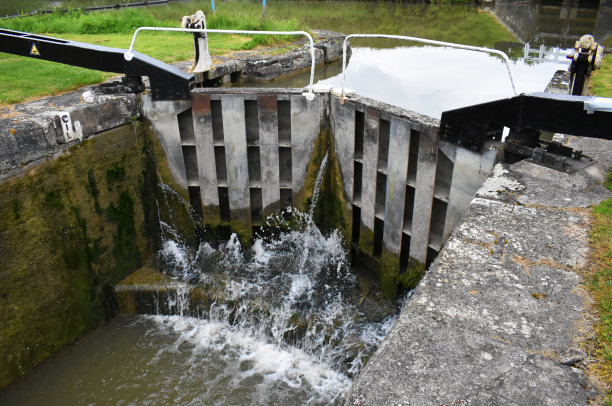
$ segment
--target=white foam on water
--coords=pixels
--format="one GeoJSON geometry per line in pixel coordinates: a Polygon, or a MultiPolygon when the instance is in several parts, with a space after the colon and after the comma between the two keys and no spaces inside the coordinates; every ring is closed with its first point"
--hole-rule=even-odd
{"type": "Polygon", "coordinates": [[[267,251],[263,245],[263,240],[257,238],[251,248],[253,252],[253,259],[254,265],[259,266],[266,266],[269,261],[272,255],[267,251]]]}
{"type": "MultiPolygon", "coordinates": [[[[191,347],[190,369],[223,367],[210,380],[232,386],[238,393],[257,387],[254,404],[278,403],[283,396],[304,398],[304,403],[325,404],[339,402],[350,385],[351,379],[359,373],[394,321],[391,317],[379,324],[368,321],[356,306],[358,299],[354,297],[357,286],[356,277],[351,273],[341,233],[336,229],[325,236],[314,224],[313,218],[328,157],[324,157],[318,174],[309,214],[290,208],[266,219],[267,226],[279,229],[275,239],[256,237],[252,246],[244,250],[236,234],[215,248],[209,243],[201,243],[196,253],[172,240],[165,241],[159,255],[169,274],[178,280],[198,283],[208,296],[209,305],[197,309],[198,317],[154,316],[160,331],[176,335],[173,345],[160,351],[179,352],[187,342],[191,347]],[[215,354],[215,365],[208,364],[211,351],[215,354]]],[[[185,290],[168,299],[173,314],[189,315],[189,292],[185,290]]]]}
{"type": "Polygon", "coordinates": [[[248,369],[242,370],[232,379],[227,391],[233,390],[232,385],[240,385],[242,381],[258,377],[257,389],[260,394],[265,393],[273,387],[277,389],[283,384],[293,389],[310,388],[311,393],[305,403],[327,404],[339,401],[350,386],[352,380],[345,375],[336,371],[329,365],[304,351],[294,347],[272,344],[258,333],[223,321],[213,321],[187,317],[171,316],[149,316],[157,325],[155,334],[171,335],[176,342],[164,351],[173,352],[186,343],[190,344],[195,355],[191,360],[201,367],[205,367],[206,359],[198,356],[204,357],[207,351],[213,351],[227,363],[227,369],[235,372],[239,365],[249,365],[248,369]]]}
{"type": "Polygon", "coordinates": [[[187,250],[179,243],[173,240],[165,240],[162,245],[161,254],[166,262],[168,268],[172,270],[172,276],[179,277],[186,275],[192,268],[192,262],[187,250]]]}

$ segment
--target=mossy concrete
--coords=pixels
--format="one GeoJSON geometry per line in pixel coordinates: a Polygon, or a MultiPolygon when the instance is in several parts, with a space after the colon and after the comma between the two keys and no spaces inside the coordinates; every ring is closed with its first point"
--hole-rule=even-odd
{"type": "Polygon", "coordinates": [[[174,234],[185,243],[189,245],[195,245],[197,240],[194,225],[194,217],[190,207],[188,191],[181,187],[176,181],[167,162],[165,151],[152,125],[145,123],[145,135],[147,142],[146,154],[147,160],[146,171],[152,175],[147,178],[151,181],[148,187],[153,191],[154,197],[153,201],[147,203],[155,205],[148,215],[159,217],[156,222],[162,221],[172,227],[174,234]]]}
{"type": "Polygon", "coordinates": [[[329,128],[325,128],[323,133],[326,138],[328,149],[328,160],[327,169],[321,185],[318,205],[314,213],[315,221],[323,231],[330,231],[337,228],[342,233],[344,242],[347,249],[349,248],[352,234],[352,212],[346,208],[351,207],[346,196],[345,197],[342,181],[342,174],[338,158],[336,154],[334,139],[329,128]]]}
{"type": "Polygon", "coordinates": [[[426,266],[415,259],[410,258],[409,264],[406,270],[397,275],[397,283],[404,291],[408,291],[414,289],[418,284],[424,276],[426,271],[426,266]]]}
{"type": "Polygon", "coordinates": [[[149,291],[158,292],[167,290],[172,283],[172,279],[160,271],[152,263],[148,263],[133,273],[132,273],[115,285],[115,290],[118,306],[119,313],[124,314],[137,314],[142,313],[141,304],[138,299],[136,292],[140,293],[149,291]]]}
{"type": "Polygon", "coordinates": [[[142,201],[153,198],[147,191],[145,141],[142,123],[135,123],[114,129],[69,148],[64,155],[0,184],[0,309],[0,387],[3,387],[117,311],[111,286],[136,269],[153,253],[154,245],[142,201]]]}
{"type": "Polygon", "coordinates": [[[329,129],[325,127],[319,134],[315,140],[312,154],[308,163],[306,175],[303,187],[293,195],[293,206],[299,210],[305,212],[311,209],[312,199],[317,177],[323,160],[328,150],[329,140],[329,129]]]}
{"type": "Polygon", "coordinates": [[[236,233],[239,237],[242,244],[246,244],[250,245],[253,241],[253,232],[251,220],[251,212],[249,207],[245,209],[234,209],[231,213],[231,218],[228,223],[232,231],[236,233]]]}
{"type": "Polygon", "coordinates": [[[90,329],[117,313],[118,307],[112,286],[139,268],[160,247],[161,223],[169,225],[173,235],[188,244],[196,244],[194,225],[187,195],[174,182],[166,163],[164,152],[154,132],[141,122],[136,120],[65,149],[62,155],[5,180],[0,186],[0,319],[0,388],[4,387],[42,361],[46,359],[90,329]]]}
{"type": "Polygon", "coordinates": [[[359,235],[358,248],[360,252],[373,258],[374,244],[374,233],[366,226],[360,221],[360,231],[359,235]]]}

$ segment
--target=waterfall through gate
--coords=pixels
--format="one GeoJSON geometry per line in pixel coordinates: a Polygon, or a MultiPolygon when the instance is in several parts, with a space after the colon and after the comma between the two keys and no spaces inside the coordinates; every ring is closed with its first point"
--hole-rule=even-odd
{"type": "MultiPolygon", "coordinates": [[[[163,232],[163,248],[158,254],[158,262],[175,281],[177,288],[166,291],[168,306],[175,315],[153,315],[148,317],[155,323],[155,334],[167,334],[176,340],[176,348],[186,347],[194,355],[189,358],[193,368],[209,368],[210,362],[226,365],[213,379],[226,385],[222,392],[249,393],[254,404],[293,402],[317,404],[339,403],[354,377],[358,374],[384,337],[395,320],[397,306],[387,303],[373,310],[372,300],[364,301],[366,295],[373,296],[351,271],[340,232],[336,230],[324,236],[314,223],[313,217],[328,159],[327,154],[322,161],[316,181],[310,213],[303,213],[290,208],[267,219],[267,225],[276,230],[275,237],[256,237],[251,248],[243,247],[234,233],[228,241],[216,245],[203,241],[197,250],[191,250],[176,240],[173,232],[163,232]],[[204,297],[193,309],[193,296],[198,294],[204,297]]],[[[211,389],[195,396],[200,401],[209,401],[220,394],[211,389]]]]}

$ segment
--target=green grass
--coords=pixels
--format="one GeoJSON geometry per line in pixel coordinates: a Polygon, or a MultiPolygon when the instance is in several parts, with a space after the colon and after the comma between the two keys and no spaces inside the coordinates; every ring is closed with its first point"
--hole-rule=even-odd
{"type": "MultiPolygon", "coordinates": [[[[188,12],[185,4],[180,7],[153,7],[145,9],[130,9],[93,13],[84,13],[79,10],[73,10],[67,13],[58,13],[13,19],[0,19],[0,27],[21,31],[38,33],[78,41],[119,48],[128,48],[131,42],[133,33],[139,26],[179,27],[181,15],[193,13],[193,8],[188,12]]],[[[11,104],[58,93],[74,90],[86,85],[98,83],[114,75],[113,74],[85,69],[46,61],[0,53],[0,104],[11,104]]],[[[193,58],[193,36],[181,33],[144,32],[138,36],[135,49],[140,52],[169,63],[193,58]]],[[[297,24],[292,20],[283,21],[268,17],[264,23],[254,9],[249,15],[233,10],[231,16],[220,13],[215,17],[209,18],[208,28],[231,28],[253,30],[296,30],[297,24]]],[[[291,38],[272,36],[249,36],[220,34],[209,37],[209,47],[213,56],[237,50],[250,49],[265,45],[287,43],[291,38]]]]}
{"type": "MultiPolygon", "coordinates": [[[[302,26],[314,29],[320,28],[329,29],[345,33],[382,33],[422,37],[444,41],[491,47],[497,42],[517,40],[489,13],[479,11],[476,7],[469,5],[447,5],[401,4],[381,2],[354,3],[332,2],[322,2],[315,5],[311,2],[303,3],[274,3],[268,13],[279,18],[288,18],[293,16],[302,26]]],[[[388,40],[381,40],[373,44],[387,47],[394,44],[388,40]]],[[[356,43],[361,40],[356,39],[351,42],[356,43]]],[[[406,45],[405,41],[396,45],[406,45]]]]}
{"type": "MultiPolygon", "coordinates": [[[[241,0],[216,3],[216,16],[212,15],[209,1],[181,2],[164,6],[85,13],[80,10],[12,19],[0,19],[0,27],[42,34],[118,48],[128,48],[134,31],[139,26],[180,27],[181,16],[193,14],[199,8],[207,15],[207,28],[254,30],[297,30],[330,29],[346,33],[363,32],[417,36],[445,41],[492,47],[498,42],[513,41],[513,36],[488,13],[478,11],[475,6],[455,5],[405,5],[389,3],[321,2],[315,5],[312,1],[271,3],[268,7],[266,22],[262,21],[262,8],[260,2],[241,0]]],[[[107,79],[111,74],[0,53],[0,104],[10,104],[44,96],[72,90],[107,79]]],[[[189,34],[142,32],[138,37],[135,49],[167,63],[193,58],[193,40],[189,34]]],[[[233,51],[286,43],[296,38],[259,35],[247,36],[220,34],[209,34],[209,47],[213,56],[233,51]]],[[[366,40],[354,39],[352,44],[379,47],[407,45],[387,40],[366,40]]]]}
{"type": "Polygon", "coordinates": [[[604,97],[612,97],[612,55],[609,54],[604,56],[602,63],[601,69],[595,72],[590,82],[590,93],[598,95],[604,97]]]}
{"type": "Polygon", "coordinates": [[[112,75],[107,73],[58,64],[51,62],[21,57],[0,53],[0,76],[2,80],[0,84],[0,104],[9,104],[39,97],[77,89],[88,84],[99,83],[112,75]]]}
{"type": "MultiPolygon", "coordinates": [[[[608,199],[596,206],[592,207],[593,222],[590,236],[591,246],[591,264],[587,279],[588,287],[595,302],[595,308],[600,317],[595,327],[597,336],[594,340],[588,341],[588,351],[596,358],[595,362],[588,365],[588,371],[597,376],[608,388],[612,388],[612,199],[608,199]]],[[[612,390],[608,390],[604,405],[612,405],[612,390]]],[[[612,192],[612,170],[608,175],[605,185],[612,192]]]]}
{"type": "MultiPolygon", "coordinates": [[[[588,278],[588,287],[595,301],[595,306],[600,318],[596,326],[597,338],[596,342],[590,344],[597,359],[589,368],[590,372],[598,376],[608,388],[612,388],[612,198],[592,207],[593,220],[590,237],[592,250],[591,266],[588,278]]],[[[590,83],[590,93],[604,97],[612,97],[612,55],[606,55],[603,60],[601,69],[595,72],[590,83]]],[[[612,406],[612,389],[609,389],[603,404],[608,406],[612,406]]],[[[612,192],[612,171],[610,171],[604,184],[612,192]]],[[[612,48],[612,37],[604,45],[608,48],[612,48]]]]}

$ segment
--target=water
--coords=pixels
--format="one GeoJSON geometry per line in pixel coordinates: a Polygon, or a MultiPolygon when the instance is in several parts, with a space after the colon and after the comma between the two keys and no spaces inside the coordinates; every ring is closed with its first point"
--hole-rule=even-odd
{"type": "MultiPolygon", "coordinates": [[[[404,46],[384,49],[352,45],[352,55],[347,65],[345,87],[360,95],[436,118],[440,118],[442,112],[457,108],[513,96],[514,94],[505,63],[501,58],[482,53],[444,47],[422,46],[404,46]]],[[[525,93],[543,91],[557,70],[566,70],[569,66],[564,60],[547,62],[529,60],[524,58],[515,58],[511,63],[518,93],[525,93]]],[[[282,86],[305,87],[309,82],[309,73],[303,73],[265,83],[251,82],[239,82],[238,86],[284,87],[282,86]]],[[[317,77],[314,83],[340,88],[342,84],[342,74],[341,61],[326,67],[327,77],[317,77]]],[[[359,39],[351,40],[351,44],[359,44],[359,39]]]]}
{"type": "MultiPolygon", "coordinates": [[[[412,46],[389,49],[377,49],[366,47],[355,47],[346,72],[346,88],[354,90],[357,94],[433,117],[440,118],[443,111],[513,96],[513,91],[506,66],[500,58],[481,53],[449,48],[412,46]]],[[[543,91],[555,72],[560,69],[566,69],[568,65],[560,63],[529,63],[522,59],[511,62],[518,93],[539,91],[543,91]]],[[[338,87],[342,85],[342,74],[318,82],[338,87]]]]}
{"type": "Polygon", "coordinates": [[[75,346],[53,358],[53,368],[43,367],[1,394],[0,404],[5,405],[141,405],[179,404],[184,405],[197,405],[334,404],[333,398],[350,385],[349,379],[305,352],[291,347],[279,347],[245,334],[238,328],[229,324],[176,316],[119,316],[105,326],[85,336],[75,346]]]}
{"type": "MultiPolygon", "coordinates": [[[[162,233],[162,248],[156,255],[156,261],[172,279],[173,292],[167,296],[172,315],[122,316],[85,337],[51,362],[0,394],[0,404],[39,404],[54,405],[77,404],[175,404],[192,405],[209,404],[238,405],[291,404],[329,405],[340,404],[353,379],[361,370],[396,320],[399,304],[386,301],[361,278],[350,270],[341,235],[337,230],[325,235],[313,223],[313,209],[307,213],[291,210],[268,218],[267,222],[275,237],[257,237],[252,247],[243,247],[234,233],[228,241],[213,243],[203,242],[196,249],[187,247],[171,232],[162,233]],[[189,298],[199,294],[200,300],[189,298]]],[[[312,200],[316,206],[319,188],[327,166],[327,154],[318,173],[312,200]]],[[[161,191],[174,195],[164,184],[161,191]]],[[[163,229],[172,229],[167,223],[163,229]]]]}

